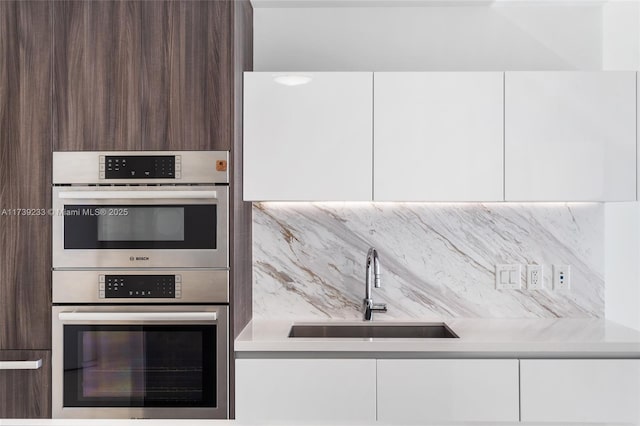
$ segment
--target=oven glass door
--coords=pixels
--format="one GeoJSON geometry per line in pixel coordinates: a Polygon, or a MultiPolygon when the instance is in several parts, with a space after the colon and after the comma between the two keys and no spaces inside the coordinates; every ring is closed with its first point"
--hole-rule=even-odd
{"type": "Polygon", "coordinates": [[[94,205],[66,204],[64,208],[64,249],[216,249],[217,204],[154,205],[106,204],[94,205]]]}
{"type": "Polygon", "coordinates": [[[53,209],[52,243],[53,247],[52,258],[54,268],[119,268],[124,267],[165,268],[225,268],[229,267],[228,250],[228,186],[205,186],[58,186],[53,188],[53,209]]]}
{"type": "Polygon", "coordinates": [[[64,325],[63,372],[64,394],[64,407],[216,407],[217,396],[216,391],[216,357],[217,325],[64,325]]]}

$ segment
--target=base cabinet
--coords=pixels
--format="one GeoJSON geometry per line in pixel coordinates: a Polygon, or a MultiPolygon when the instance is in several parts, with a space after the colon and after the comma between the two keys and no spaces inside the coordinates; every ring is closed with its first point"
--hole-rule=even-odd
{"type": "Polygon", "coordinates": [[[51,418],[51,379],[50,374],[51,368],[50,359],[51,351],[25,351],[3,350],[0,354],[0,418],[51,418]]]}
{"type": "Polygon", "coordinates": [[[271,359],[250,358],[236,360],[236,417],[242,424],[363,424],[394,425],[493,424],[517,425],[568,424],[640,424],[640,359],[313,359],[309,358],[271,359]]]}
{"type": "Polygon", "coordinates": [[[462,422],[469,421],[492,422],[517,422],[519,418],[518,383],[518,360],[472,360],[450,359],[428,360],[388,360],[377,360],[377,368],[378,422],[385,424],[427,424],[437,422],[462,422]]]}
{"type": "Polygon", "coordinates": [[[298,424],[305,423],[328,424],[352,423],[361,424],[370,424],[376,422],[376,359],[236,359],[236,417],[241,423],[276,424],[298,424]]]}
{"type": "Polygon", "coordinates": [[[523,422],[577,422],[628,423],[637,424],[640,420],[640,360],[574,360],[521,360],[521,413],[523,422]]]}

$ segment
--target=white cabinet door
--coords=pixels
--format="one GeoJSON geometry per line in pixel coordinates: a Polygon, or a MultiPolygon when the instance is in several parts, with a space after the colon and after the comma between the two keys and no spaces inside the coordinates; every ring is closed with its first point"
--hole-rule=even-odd
{"type": "Polygon", "coordinates": [[[385,201],[503,201],[503,72],[384,72],[374,74],[374,200],[385,201]]]}
{"type": "Polygon", "coordinates": [[[640,360],[521,360],[521,399],[522,421],[541,422],[630,422],[636,424],[640,419],[640,360]]]}
{"type": "Polygon", "coordinates": [[[265,424],[301,423],[330,424],[356,423],[371,424],[376,421],[376,363],[375,359],[237,359],[236,364],[236,418],[241,422],[265,424]]]}
{"type": "Polygon", "coordinates": [[[636,72],[507,72],[505,76],[505,196],[507,201],[624,201],[636,199],[636,72]]]}
{"type": "Polygon", "coordinates": [[[292,85],[280,84],[277,77],[283,76],[277,73],[244,73],[244,200],[355,200],[372,200],[372,73],[354,72],[303,73],[311,79],[306,84],[292,85]]]}
{"type": "Polygon", "coordinates": [[[425,360],[387,360],[377,360],[378,421],[388,424],[425,424],[435,422],[458,422],[473,421],[496,422],[517,422],[519,417],[518,360],[463,360],[459,359],[425,360]]]}

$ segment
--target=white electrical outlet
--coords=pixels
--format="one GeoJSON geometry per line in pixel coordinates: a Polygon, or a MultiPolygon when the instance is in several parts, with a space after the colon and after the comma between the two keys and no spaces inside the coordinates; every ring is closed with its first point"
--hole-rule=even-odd
{"type": "Polygon", "coordinates": [[[568,290],[571,288],[571,284],[570,265],[553,265],[553,282],[554,290],[568,290]]]}
{"type": "Polygon", "coordinates": [[[527,267],[527,290],[540,290],[544,288],[543,271],[543,266],[535,264],[528,264],[527,267]]]}
{"type": "Polygon", "coordinates": [[[496,279],[495,281],[496,285],[496,289],[509,289],[513,290],[521,288],[521,266],[518,264],[497,264],[496,267],[496,279]]]}

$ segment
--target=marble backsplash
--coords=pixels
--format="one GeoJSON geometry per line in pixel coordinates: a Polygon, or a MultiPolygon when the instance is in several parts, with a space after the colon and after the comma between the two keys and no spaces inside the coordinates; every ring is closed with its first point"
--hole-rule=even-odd
{"type": "Polygon", "coordinates": [[[388,304],[388,313],[376,315],[397,319],[428,319],[462,317],[504,318],[539,317],[604,317],[604,206],[596,203],[501,203],[479,204],[359,203],[255,203],[253,209],[253,311],[256,318],[309,320],[326,319],[361,319],[360,307],[364,294],[365,257],[369,246],[375,246],[379,252],[382,270],[382,287],[373,290],[374,300],[388,304]],[[524,264],[543,264],[545,290],[495,290],[495,265],[500,263],[521,264],[523,285],[526,281],[524,264]],[[571,264],[571,291],[555,291],[551,289],[551,264],[571,264]]]}

